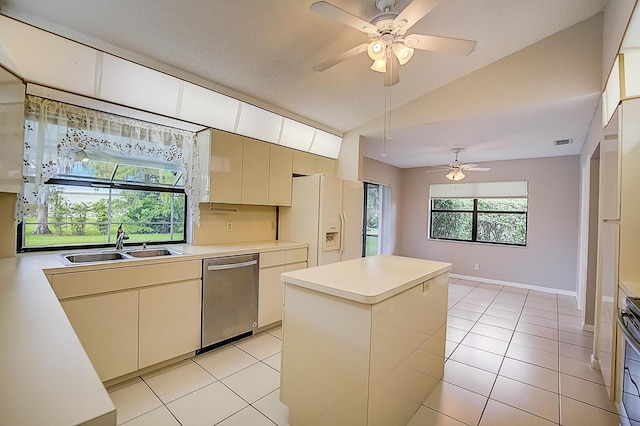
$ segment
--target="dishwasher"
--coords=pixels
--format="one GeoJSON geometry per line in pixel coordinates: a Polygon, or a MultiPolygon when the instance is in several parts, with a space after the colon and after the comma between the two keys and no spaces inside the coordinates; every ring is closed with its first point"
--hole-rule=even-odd
{"type": "Polygon", "coordinates": [[[203,260],[202,312],[201,347],[197,354],[202,353],[226,343],[252,334],[257,325],[258,307],[258,298],[259,254],[248,254],[207,259],[203,260]]]}

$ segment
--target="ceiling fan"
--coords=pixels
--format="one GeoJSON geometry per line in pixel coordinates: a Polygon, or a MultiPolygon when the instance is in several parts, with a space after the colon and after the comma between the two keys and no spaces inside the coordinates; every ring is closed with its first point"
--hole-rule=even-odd
{"type": "Polygon", "coordinates": [[[476,41],[446,37],[416,34],[405,35],[409,29],[437,6],[442,0],[413,0],[399,13],[390,11],[395,6],[396,0],[375,0],[376,6],[381,13],[372,18],[370,22],[349,13],[325,1],[314,2],[311,6],[311,10],[367,34],[370,40],[314,66],[314,70],[323,71],[341,62],[366,51],[373,62],[371,69],[378,72],[385,73],[384,86],[391,86],[399,82],[399,65],[404,65],[412,58],[415,49],[450,53],[462,55],[469,55],[475,50],[476,41]]]}
{"type": "Polygon", "coordinates": [[[447,166],[435,166],[440,168],[432,170],[427,170],[426,173],[443,171],[448,170],[448,172],[445,176],[448,180],[455,181],[459,181],[465,178],[463,171],[490,171],[491,169],[487,167],[480,167],[476,164],[465,164],[458,160],[458,153],[464,149],[461,148],[456,148],[452,149],[455,155],[455,161],[447,166]]]}

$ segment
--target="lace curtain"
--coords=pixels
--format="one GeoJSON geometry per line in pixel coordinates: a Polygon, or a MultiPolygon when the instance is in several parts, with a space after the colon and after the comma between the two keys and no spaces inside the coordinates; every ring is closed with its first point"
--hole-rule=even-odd
{"type": "Polygon", "coordinates": [[[198,152],[195,133],[162,126],[57,102],[33,96],[27,96],[25,106],[25,142],[23,164],[23,194],[18,203],[18,218],[23,216],[26,206],[42,202],[45,194],[44,185],[47,180],[69,171],[77,160],[77,153],[84,150],[97,151],[116,156],[162,163],[169,163],[179,167],[185,178],[185,192],[189,201],[189,210],[192,222],[199,224],[199,203],[200,196],[198,152]]]}

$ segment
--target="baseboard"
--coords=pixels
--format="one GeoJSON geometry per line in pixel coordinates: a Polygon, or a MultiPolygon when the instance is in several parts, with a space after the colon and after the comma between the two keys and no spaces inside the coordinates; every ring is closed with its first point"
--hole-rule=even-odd
{"type": "Polygon", "coordinates": [[[511,282],[505,281],[486,278],[469,276],[465,275],[455,274],[450,274],[450,278],[455,278],[484,283],[513,287],[549,293],[559,294],[573,297],[577,299],[577,295],[575,291],[570,291],[551,288],[511,282]]]}

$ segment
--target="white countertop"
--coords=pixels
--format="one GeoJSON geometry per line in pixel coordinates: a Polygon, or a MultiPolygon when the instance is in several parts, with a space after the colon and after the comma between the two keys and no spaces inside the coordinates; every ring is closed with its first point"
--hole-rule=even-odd
{"type": "Polygon", "coordinates": [[[312,290],[366,304],[374,304],[382,301],[452,269],[452,264],[443,262],[388,255],[362,258],[290,272],[282,273],[282,279],[285,283],[297,285],[312,290]]]}
{"type": "MultiPolygon", "coordinates": [[[[0,424],[15,425],[75,425],[87,423],[94,425],[116,425],[115,408],[79,341],[43,272],[62,269],[75,270],[98,269],[120,267],[135,261],[136,264],[166,262],[167,258],[140,259],[65,266],[54,253],[30,253],[0,260],[0,351],[0,424]]],[[[306,247],[306,244],[277,241],[203,246],[192,246],[184,244],[167,246],[188,253],[175,259],[192,259],[306,247]]]]}

